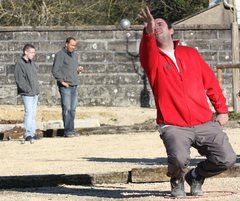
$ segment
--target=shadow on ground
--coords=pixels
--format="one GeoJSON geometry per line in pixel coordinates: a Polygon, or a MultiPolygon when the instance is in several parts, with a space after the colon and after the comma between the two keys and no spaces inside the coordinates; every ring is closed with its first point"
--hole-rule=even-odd
{"type": "Polygon", "coordinates": [[[7,191],[11,191],[25,193],[31,193],[48,194],[63,195],[67,195],[83,197],[87,196],[91,197],[104,198],[133,198],[146,197],[153,196],[158,197],[168,196],[170,195],[170,191],[163,191],[141,190],[130,190],[125,188],[109,186],[96,186],[98,187],[93,186],[87,187],[83,186],[73,187],[64,186],[61,186],[57,187],[49,187],[35,188],[13,189],[7,191]]]}
{"type": "MultiPolygon", "coordinates": [[[[155,158],[151,159],[145,158],[111,158],[93,157],[84,157],[83,159],[93,162],[98,162],[102,163],[106,162],[115,163],[132,163],[136,164],[153,165],[167,165],[167,158],[163,157],[155,158]]],[[[192,158],[190,162],[190,166],[194,166],[201,161],[205,160],[205,159],[201,157],[202,158],[192,158]]],[[[237,155],[237,159],[236,163],[240,163],[240,155],[237,155]]]]}

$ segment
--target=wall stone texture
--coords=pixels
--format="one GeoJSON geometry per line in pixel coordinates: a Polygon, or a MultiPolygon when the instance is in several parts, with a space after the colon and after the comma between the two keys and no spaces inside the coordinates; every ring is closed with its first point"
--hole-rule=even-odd
{"type": "MultiPolygon", "coordinates": [[[[143,73],[140,65],[138,56],[139,48],[142,32],[142,26],[132,26],[130,30],[122,30],[117,26],[90,26],[88,27],[0,27],[0,104],[8,104],[13,105],[22,104],[21,98],[17,96],[17,92],[13,73],[15,63],[21,56],[23,46],[27,43],[32,43],[36,48],[36,53],[35,61],[39,67],[39,77],[41,88],[41,93],[39,97],[39,105],[56,105],[60,104],[60,98],[55,80],[52,75],[51,70],[55,53],[64,46],[66,37],[72,36],[77,39],[78,43],[76,52],[80,63],[84,68],[84,72],[79,75],[79,80],[78,95],[79,106],[140,106],[140,94],[147,86],[150,96],[149,106],[154,107],[154,100],[149,85],[144,85],[142,77],[143,73]],[[128,50],[130,54],[127,53],[127,39],[128,41],[128,50]]],[[[196,26],[188,27],[180,26],[175,28],[174,39],[179,39],[183,45],[188,45],[197,48],[205,60],[212,68],[216,73],[216,65],[220,64],[231,63],[232,59],[231,42],[231,26],[196,26]]],[[[225,70],[223,76],[223,91],[227,98],[227,104],[232,107],[232,75],[231,70],[225,70]]]]}

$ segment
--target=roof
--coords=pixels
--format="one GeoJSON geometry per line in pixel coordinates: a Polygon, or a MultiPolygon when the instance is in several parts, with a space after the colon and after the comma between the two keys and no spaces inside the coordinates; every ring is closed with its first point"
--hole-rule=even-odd
{"type": "Polygon", "coordinates": [[[223,3],[222,2],[206,9],[200,11],[196,13],[173,23],[173,25],[211,25],[215,24],[220,25],[229,24],[232,22],[233,18],[231,11],[225,8],[223,3]]]}

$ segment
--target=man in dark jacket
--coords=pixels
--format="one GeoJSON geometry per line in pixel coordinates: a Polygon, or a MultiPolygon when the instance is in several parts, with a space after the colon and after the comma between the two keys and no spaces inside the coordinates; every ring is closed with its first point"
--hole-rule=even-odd
{"type": "Polygon", "coordinates": [[[53,65],[52,71],[53,75],[57,81],[57,83],[61,97],[62,115],[64,126],[64,137],[72,137],[75,135],[74,126],[75,113],[77,104],[77,92],[78,78],[78,74],[83,71],[83,67],[79,66],[78,62],[77,57],[74,52],[77,44],[76,39],[72,37],[67,37],[65,45],[60,51],[56,53],[53,65]]]}
{"type": "Polygon", "coordinates": [[[39,90],[39,85],[37,73],[37,68],[36,64],[32,61],[35,55],[35,48],[34,46],[30,44],[26,44],[23,49],[23,55],[17,62],[15,66],[15,70],[14,74],[17,86],[17,91],[19,95],[21,95],[23,101],[25,114],[24,115],[24,126],[25,132],[24,137],[26,141],[31,141],[35,138],[36,124],[36,119],[35,121],[38,100],[39,90]]]}

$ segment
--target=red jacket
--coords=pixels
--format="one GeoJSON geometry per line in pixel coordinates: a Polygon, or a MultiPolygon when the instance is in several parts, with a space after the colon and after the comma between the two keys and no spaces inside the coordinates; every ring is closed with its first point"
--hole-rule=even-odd
{"type": "Polygon", "coordinates": [[[192,126],[201,124],[210,121],[212,118],[212,113],[207,100],[208,97],[215,109],[217,113],[228,113],[228,109],[226,105],[226,100],[224,96],[214,73],[212,70],[200,55],[196,49],[185,46],[180,46],[177,41],[174,42],[176,59],[180,72],[177,69],[173,61],[157,47],[156,41],[154,35],[145,33],[144,30],[140,46],[140,62],[146,73],[154,95],[157,112],[157,124],[167,124],[181,126],[192,126]]]}

